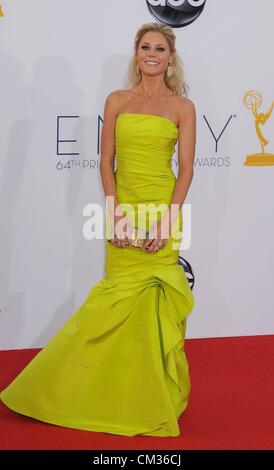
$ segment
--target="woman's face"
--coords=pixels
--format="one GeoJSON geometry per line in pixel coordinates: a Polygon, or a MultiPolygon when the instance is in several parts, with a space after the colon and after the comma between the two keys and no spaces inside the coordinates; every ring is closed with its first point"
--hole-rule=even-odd
{"type": "Polygon", "coordinates": [[[156,32],[146,32],[142,37],[139,44],[136,57],[139,68],[144,74],[151,75],[156,75],[160,74],[165,73],[169,63],[172,63],[173,58],[174,54],[171,54],[168,43],[165,37],[162,33],[156,32]]]}

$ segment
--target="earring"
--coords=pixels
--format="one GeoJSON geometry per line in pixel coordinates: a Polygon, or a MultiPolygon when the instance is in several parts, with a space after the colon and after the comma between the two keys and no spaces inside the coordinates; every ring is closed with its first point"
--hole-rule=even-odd
{"type": "Polygon", "coordinates": [[[169,64],[167,70],[167,77],[169,78],[173,76],[174,72],[174,70],[172,66],[170,65],[172,64],[169,64]]]}
{"type": "Polygon", "coordinates": [[[140,74],[140,70],[138,64],[136,64],[136,72],[138,76],[140,74]]]}

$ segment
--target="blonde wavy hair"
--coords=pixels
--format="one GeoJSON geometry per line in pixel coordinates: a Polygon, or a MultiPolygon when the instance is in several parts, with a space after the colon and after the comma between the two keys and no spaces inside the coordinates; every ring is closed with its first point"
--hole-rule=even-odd
{"type": "MultiPolygon", "coordinates": [[[[184,65],[182,60],[177,53],[175,45],[176,36],[175,35],[172,28],[162,23],[147,23],[142,25],[136,33],[134,45],[135,54],[137,54],[139,44],[144,34],[151,31],[162,33],[165,37],[168,43],[171,53],[175,53],[172,64],[173,70],[173,75],[169,78],[165,72],[164,79],[167,86],[175,95],[184,95],[187,97],[189,86],[185,81],[183,69],[184,65]]],[[[136,65],[136,59],[134,55],[130,61],[125,77],[124,84],[126,89],[130,89],[138,85],[141,81],[142,77],[141,73],[137,74],[136,65]]]]}

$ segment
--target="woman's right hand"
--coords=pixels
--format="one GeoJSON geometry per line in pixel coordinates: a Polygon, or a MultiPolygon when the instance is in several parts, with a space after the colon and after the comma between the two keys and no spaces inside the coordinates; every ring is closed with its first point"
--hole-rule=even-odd
{"type": "Polygon", "coordinates": [[[113,234],[114,234],[113,238],[109,239],[109,241],[112,245],[121,248],[125,248],[128,244],[128,246],[132,246],[132,241],[131,237],[132,231],[133,230],[131,225],[127,216],[123,215],[115,215],[113,221],[113,234]]]}

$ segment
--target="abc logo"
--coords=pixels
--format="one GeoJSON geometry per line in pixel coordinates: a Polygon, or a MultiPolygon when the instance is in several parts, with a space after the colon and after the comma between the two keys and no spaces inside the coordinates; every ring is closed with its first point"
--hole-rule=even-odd
{"type": "Polygon", "coordinates": [[[147,5],[150,12],[154,18],[163,23],[175,28],[183,27],[188,25],[195,21],[197,17],[201,14],[205,6],[206,0],[146,0],[147,5]]]}

